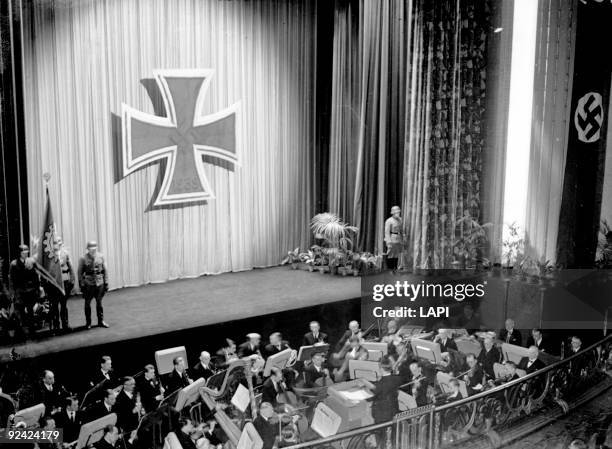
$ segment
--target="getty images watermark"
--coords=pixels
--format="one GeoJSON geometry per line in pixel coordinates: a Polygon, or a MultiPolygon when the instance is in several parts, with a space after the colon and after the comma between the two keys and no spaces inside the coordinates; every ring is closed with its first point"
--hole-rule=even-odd
{"type": "Polygon", "coordinates": [[[408,325],[431,327],[440,326],[472,329],[485,328],[494,329],[502,326],[505,319],[511,317],[524,329],[536,328],[551,329],[608,329],[608,324],[612,319],[612,270],[575,270],[560,270],[552,277],[542,278],[509,271],[431,270],[424,274],[401,273],[397,274],[379,273],[362,277],[361,294],[362,324],[366,326],[379,321],[392,319],[408,325]]]}

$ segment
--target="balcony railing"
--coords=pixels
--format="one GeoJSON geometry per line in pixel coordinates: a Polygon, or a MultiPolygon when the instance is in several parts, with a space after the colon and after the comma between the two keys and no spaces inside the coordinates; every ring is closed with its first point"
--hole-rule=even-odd
{"type": "Polygon", "coordinates": [[[580,352],[523,377],[452,403],[438,406],[432,405],[399,413],[392,421],[357,429],[330,437],[292,446],[289,449],[331,449],[341,442],[343,448],[354,448],[375,447],[389,449],[441,449],[458,445],[476,437],[486,435],[490,438],[499,438],[500,433],[511,428],[523,418],[545,412],[549,419],[566,412],[577,405],[577,398],[588,398],[588,392],[599,386],[610,385],[606,371],[609,367],[612,347],[612,334],[603,339],[580,352]]]}

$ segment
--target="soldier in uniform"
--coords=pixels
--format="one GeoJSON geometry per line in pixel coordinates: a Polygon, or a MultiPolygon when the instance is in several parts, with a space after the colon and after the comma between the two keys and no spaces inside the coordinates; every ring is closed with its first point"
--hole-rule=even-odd
{"type": "Polygon", "coordinates": [[[75,280],[74,272],[69,253],[64,247],[62,238],[59,235],[56,240],[60,265],[62,273],[62,278],[64,290],[64,295],[54,289],[56,296],[52,298],[52,309],[51,311],[53,327],[57,330],[59,329],[59,321],[65,333],[70,331],[68,316],[67,301],[73,289],[75,280]]]}
{"type": "Polygon", "coordinates": [[[403,243],[401,211],[400,206],[393,206],[391,209],[391,216],[385,222],[384,233],[384,239],[387,249],[386,261],[387,267],[395,273],[398,267],[398,260],[402,251],[402,241],[403,243]]]}
{"type": "Polygon", "coordinates": [[[14,298],[14,307],[15,313],[23,331],[28,328],[32,334],[34,331],[34,307],[38,300],[40,293],[40,279],[34,267],[34,261],[29,256],[29,247],[25,245],[19,245],[20,256],[11,262],[9,272],[10,286],[13,292],[14,298]]]}
{"type": "Polygon", "coordinates": [[[104,295],[108,288],[107,279],[107,273],[104,258],[97,250],[98,246],[96,241],[89,241],[87,244],[87,252],[79,259],[78,274],[79,285],[84,299],[84,309],[87,329],[91,329],[91,301],[94,297],[96,301],[96,312],[99,327],[110,327],[104,320],[102,301],[104,295]]]}

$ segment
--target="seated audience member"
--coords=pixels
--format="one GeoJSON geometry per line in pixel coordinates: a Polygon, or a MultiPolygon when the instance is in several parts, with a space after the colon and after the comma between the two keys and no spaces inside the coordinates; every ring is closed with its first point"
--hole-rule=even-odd
{"type": "Polygon", "coordinates": [[[36,398],[36,403],[44,403],[46,411],[50,414],[54,413],[56,409],[60,407],[63,399],[68,395],[64,389],[56,384],[54,374],[51,370],[45,370],[42,378],[37,387],[37,390],[35,394],[36,398]]]}
{"type": "Polygon", "coordinates": [[[571,338],[569,356],[579,353],[582,349],[582,343],[581,339],[577,336],[572,336],[571,338]]]}
{"type": "Polygon", "coordinates": [[[186,370],[184,358],[180,356],[178,356],[173,359],[173,364],[174,368],[168,376],[167,381],[166,394],[169,395],[187,386],[193,382],[188,375],[186,370]]]}
{"type": "Polygon", "coordinates": [[[117,395],[114,390],[110,389],[104,390],[104,395],[102,401],[95,404],[90,407],[87,411],[87,422],[90,422],[100,418],[114,412],[114,408],[116,401],[117,395]]]}
{"type": "Polygon", "coordinates": [[[117,426],[121,429],[123,433],[131,432],[137,428],[141,414],[142,406],[135,392],[136,380],[132,377],[125,377],[123,380],[123,388],[117,395],[116,402],[112,410],[117,414],[117,426]]]}
{"type": "Polygon", "coordinates": [[[277,354],[282,351],[290,348],[287,342],[282,340],[282,334],[279,332],[275,332],[270,335],[269,339],[270,343],[264,347],[263,355],[266,359],[271,356],[277,354]]]}
{"type": "MultiPolygon", "coordinates": [[[[41,419],[39,424],[41,429],[45,431],[53,431],[57,429],[57,426],[53,417],[48,415],[44,415],[41,419]]],[[[37,443],[39,449],[57,449],[61,448],[61,444],[56,441],[50,439],[48,440],[37,443]]]]}
{"type": "Polygon", "coordinates": [[[164,391],[165,391],[156,375],[155,368],[152,364],[149,364],[144,367],[144,373],[138,386],[138,391],[140,394],[142,406],[147,413],[157,409],[164,396],[164,391]]]}
{"type": "Polygon", "coordinates": [[[287,389],[286,385],[284,380],[282,371],[279,368],[275,367],[271,369],[271,374],[264,382],[262,388],[262,402],[268,402],[275,408],[279,405],[277,398],[278,395],[284,393],[287,389]]]}
{"type": "Polygon", "coordinates": [[[340,352],[333,355],[333,357],[342,362],[340,368],[334,371],[334,377],[336,382],[342,381],[348,373],[349,363],[350,360],[367,360],[369,355],[368,350],[361,345],[361,338],[356,335],[349,338],[349,344],[344,346],[340,352]]]}
{"type": "Polygon", "coordinates": [[[528,348],[528,356],[521,359],[518,365],[518,368],[524,370],[528,375],[536,371],[545,367],[545,365],[542,361],[538,359],[539,351],[537,346],[532,346],[528,348]]]}
{"type": "Polygon", "coordinates": [[[239,358],[236,352],[237,351],[237,347],[234,341],[226,338],[226,345],[222,348],[217,351],[217,360],[216,364],[218,369],[225,369],[232,362],[239,358]]]}
{"type": "Polygon", "coordinates": [[[515,324],[514,319],[508,318],[505,322],[505,328],[499,331],[499,339],[506,343],[515,345],[520,346],[522,345],[522,337],[520,331],[514,328],[515,324]]]}
{"type": "Polygon", "coordinates": [[[201,378],[207,380],[214,375],[215,371],[212,365],[211,361],[211,357],[210,353],[206,351],[201,351],[198,363],[195,365],[191,371],[194,380],[201,378]]]}
{"type": "Polygon", "coordinates": [[[465,329],[471,335],[480,330],[480,320],[478,315],[475,311],[474,307],[468,303],[463,306],[462,314],[455,320],[454,325],[456,328],[465,329]]]}
{"type": "Polygon", "coordinates": [[[494,364],[497,363],[501,363],[502,359],[502,356],[499,350],[495,347],[494,342],[492,337],[486,336],[483,341],[483,348],[478,357],[478,361],[482,367],[484,372],[488,379],[495,379],[494,364]]]}
{"type": "Polygon", "coordinates": [[[360,327],[359,322],[355,320],[349,322],[348,328],[344,333],[339,341],[336,346],[336,350],[339,351],[348,346],[350,341],[351,337],[356,337],[361,339],[362,335],[360,327]]]}
{"type": "Polygon", "coordinates": [[[325,386],[325,378],[330,378],[330,374],[328,369],[323,366],[324,360],[324,355],[321,353],[314,353],[311,358],[311,364],[305,368],[303,373],[304,377],[304,387],[308,388],[312,388],[316,386],[325,386]],[[322,379],[321,381],[317,382],[318,379],[322,379]]]}
{"type": "Polygon", "coordinates": [[[398,390],[402,383],[402,378],[398,375],[392,374],[392,361],[386,356],[381,359],[382,377],[374,384],[362,379],[366,384],[374,396],[370,399],[372,402],[372,417],[376,423],[391,421],[395,414],[399,412],[398,394],[398,390]]]}
{"type": "Polygon", "coordinates": [[[320,326],[319,322],[315,321],[311,321],[309,325],[310,331],[303,336],[302,346],[312,346],[316,344],[324,344],[328,342],[328,338],[326,334],[320,331],[320,326]]]}
{"type": "Polygon", "coordinates": [[[548,353],[552,353],[548,340],[544,339],[541,329],[535,328],[531,330],[531,334],[527,341],[526,347],[534,346],[538,347],[539,351],[548,353]]]}
{"type": "Polygon", "coordinates": [[[257,333],[248,333],[247,336],[247,341],[238,346],[237,354],[239,358],[254,356],[261,356],[260,345],[261,335],[257,333]]]}
{"type": "Polygon", "coordinates": [[[448,352],[450,348],[451,350],[458,351],[458,347],[454,341],[451,337],[451,331],[447,329],[439,329],[438,334],[434,339],[434,342],[437,342],[440,346],[441,352],[448,352]]]}
{"type": "Polygon", "coordinates": [[[468,354],[466,357],[466,362],[469,368],[469,370],[464,376],[463,380],[465,381],[469,396],[482,391],[482,388],[484,384],[484,372],[478,363],[474,354],[468,354]]]}
{"type": "MultiPolygon", "coordinates": [[[[271,422],[271,419],[274,414],[274,410],[271,404],[263,401],[260,405],[260,412],[253,421],[253,424],[259,435],[263,441],[263,449],[271,449],[274,447],[278,433],[278,425],[271,422]]],[[[182,449],[188,449],[184,445],[182,449]]]]}
{"type": "Polygon", "coordinates": [[[445,403],[449,403],[463,399],[462,395],[460,391],[460,384],[458,380],[454,378],[450,380],[448,384],[450,388],[450,392],[446,395],[445,399],[445,403]]]}
{"type": "Polygon", "coordinates": [[[96,449],[108,449],[115,448],[118,440],[119,440],[119,432],[117,427],[111,424],[106,426],[105,425],[102,438],[92,445],[96,449]]]}
{"type": "Polygon", "coordinates": [[[53,415],[55,422],[57,428],[63,429],[63,441],[66,443],[71,443],[77,440],[78,438],[81,426],[85,422],[84,419],[83,414],[79,409],[79,400],[74,396],[70,396],[64,399],[62,410],[53,415]]]}
{"type": "Polygon", "coordinates": [[[411,375],[411,379],[410,383],[407,387],[408,389],[408,393],[412,395],[419,407],[429,404],[428,388],[430,384],[428,378],[424,375],[422,366],[418,362],[414,361],[409,364],[409,368],[411,375]]]}
{"type": "Polygon", "coordinates": [[[460,374],[464,365],[461,353],[457,351],[450,350],[447,352],[442,352],[440,361],[436,367],[436,369],[447,374],[453,377],[460,374]]]}
{"type": "Polygon", "coordinates": [[[91,381],[91,385],[92,387],[104,382],[105,387],[110,388],[116,387],[119,383],[117,378],[114,373],[112,366],[112,360],[110,356],[102,356],[99,364],[99,368],[94,374],[91,381]]]}
{"type": "Polygon", "coordinates": [[[217,421],[214,419],[209,419],[206,423],[206,425],[203,431],[203,435],[209,442],[213,447],[217,447],[219,445],[223,444],[224,440],[223,437],[223,433],[217,426],[217,421]]]}
{"type": "Polygon", "coordinates": [[[186,417],[180,417],[178,423],[178,429],[175,433],[177,438],[181,445],[182,449],[195,449],[197,448],[195,440],[197,429],[193,424],[192,420],[186,417]]]}

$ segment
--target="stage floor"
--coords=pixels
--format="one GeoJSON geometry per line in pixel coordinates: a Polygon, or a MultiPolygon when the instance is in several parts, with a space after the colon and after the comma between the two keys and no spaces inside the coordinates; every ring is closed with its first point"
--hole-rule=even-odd
{"type": "MultiPolygon", "coordinates": [[[[107,293],[104,299],[105,320],[111,327],[107,329],[94,327],[90,330],[84,330],[83,300],[79,297],[73,297],[69,302],[69,319],[74,332],[64,335],[44,338],[18,345],[2,346],[0,350],[0,363],[9,359],[9,351],[13,346],[22,357],[34,357],[39,355],[92,346],[220,323],[354,298],[360,297],[360,278],[335,276],[290,269],[286,267],[276,267],[179,280],[133,288],[125,288],[107,293]]],[[[92,314],[95,325],[95,308],[92,301],[92,314]]]]}

